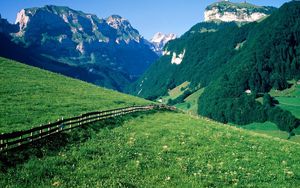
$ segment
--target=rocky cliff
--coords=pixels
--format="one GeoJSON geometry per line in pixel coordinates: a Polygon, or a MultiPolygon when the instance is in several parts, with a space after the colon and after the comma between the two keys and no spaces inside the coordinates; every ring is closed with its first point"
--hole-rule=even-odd
{"type": "Polygon", "coordinates": [[[53,6],[44,6],[46,7],[24,9],[19,12],[15,23],[19,25],[19,31],[13,35],[16,42],[21,43],[27,47],[34,48],[37,52],[66,63],[79,66],[84,65],[88,66],[94,64],[99,64],[104,65],[116,71],[120,71],[125,72],[128,76],[132,78],[141,74],[145,71],[152,62],[156,60],[157,56],[149,47],[146,43],[145,39],[141,36],[137,30],[133,28],[128,20],[117,15],[113,15],[105,19],[99,18],[95,15],[85,13],[71,9],[67,7],[53,6]]]}
{"type": "Polygon", "coordinates": [[[247,3],[234,3],[227,1],[220,1],[222,2],[218,2],[214,3],[206,8],[205,13],[205,21],[213,21],[217,20],[227,22],[235,21],[238,22],[251,22],[259,20],[271,14],[277,8],[266,6],[258,6],[247,3]]]}

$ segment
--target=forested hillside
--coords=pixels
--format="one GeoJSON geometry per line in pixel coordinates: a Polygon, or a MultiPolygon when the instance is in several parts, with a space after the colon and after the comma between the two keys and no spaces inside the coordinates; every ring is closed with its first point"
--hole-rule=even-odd
{"type": "Polygon", "coordinates": [[[202,88],[206,88],[200,98],[198,110],[199,114],[206,116],[224,123],[231,122],[239,124],[247,124],[253,122],[263,122],[268,120],[277,124],[281,130],[290,132],[299,125],[299,121],[291,113],[276,106],[277,101],[267,94],[271,89],[278,90],[284,90],[291,86],[287,81],[300,79],[300,49],[299,45],[300,37],[300,2],[295,1],[285,4],[271,15],[263,20],[247,24],[241,23],[206,22],[197,24],[180,38],[169,43],[165,48],[165,55],[157,61],[131,89],[130,93],[150,99],[156,99],[168,95],[168,91],[185,82],[190,82],[189,86],[183,89],[182,95],[168,103],[172,105],[183,102],[188,96],[202,88]],[[257,101],[259,97],[264,99],[263,105],[257,101]]]}
{"type": "Polygon", "coordinates": [[[225,73],[221,75],[219,79],[209,86],[202,95],[199,102],[199,113],[222,122],[234,122],[240,124],[244,124],[256,121],[262,122],[268,120],[272,121],[278,125],[280,129],[290,132],[293,128],[299,126],[299,121],[289,112],[283,110],[275,106],[276,102],[267,93],[273,88],[277,90],[282,90],[289,87],[288,80],[296,79],[300,79],[300,48],[299,44],[300,38],[300,2],[292,2],[285,5],[267,19],[256,25],[247,38],[247,41],[239,54],[232,59],[224,69],[225,73]],[[254,99],[263,95],[263,106],[254,99]],[[246,90],[251,91],[251,94],[246,94],[246,90]]]}
{"type": "Polygon", "coordinates": [[[168,53],[162,57],[148,69],[144,75],[131,88],[130,93],[150,99],[154,99],[167,93],[168,89],[172,89],[186,81],[192,82],[190,88],[194,88],[198,86],[204,87],[217,78],[224,64],[238,52],[235,48],[246,39],[250,29],[255,25],[255,23],[246,25],[240,28],[238,24],[233,22],[228,23],[216,22],[204,22],[196,25],[192,28],[180,38],[172,41],[165,47],[165,53],[168,53]],[[180,65],[171,63],[173,53],[178,54],[185,50],[185,55],[180,65]]]}

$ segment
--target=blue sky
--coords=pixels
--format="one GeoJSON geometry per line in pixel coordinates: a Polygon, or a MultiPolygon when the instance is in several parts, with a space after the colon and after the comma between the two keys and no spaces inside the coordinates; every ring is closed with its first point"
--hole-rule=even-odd
{"type": "MultiPolygon", "coordinates": [[[[128,19],[135,28],[139,30],[141,34],[147,39],[149,39],[158,31],[166,33],[174,33],[179,36],[181,35],[195,24],[201,21],[203,21],[204,17],[203,15],[205,7],[210,4],[218,0],[0,0],[0,14],[11,22],[14,22],[18,11],[24,8],[35,7],[39,7],[50,4],[55,5],[68,6],[73,9],[95,14],[99,17],[104,18],[113,14],[117,14],[128,19]]],[[[247,2],[258,5],[265,5],[278,7],[289,0],[248,0],[247,2]]],[[[241,2],[244,0],[230,0],[233,2],[241,2]]]]}

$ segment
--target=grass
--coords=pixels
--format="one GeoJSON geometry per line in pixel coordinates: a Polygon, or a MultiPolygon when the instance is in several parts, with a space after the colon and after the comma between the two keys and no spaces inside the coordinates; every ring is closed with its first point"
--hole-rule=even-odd
{"type": "Polygon", "coordinates": [[[62,117],[70,117],[79,115],[86,112],[110,109],[134,105],[143,105],[148,104],[150,102],[139,98],[123,94],[110,90],[102,88],[74,79],[69,78],[53,73],[29,66],[13,61],[2,58],[0,58],[0,115],[0,133],[9,132],[26,129],[46,123],[50,121],[54,121],[62,117]]]}
{"type": "Polygon", "coordinates": [[[276,98],[279,102],[279,106],[283,109],[291,112],[295,117],[300,118],[300,96],[298,97],[276,97],[276,98]]]}
{"type": "MultiPolygon", "coordinates": [[[[300,187],[300,144],[237,128],[228,126],[203,118],[198,118],[185,114],[169,112],[148,112],[104,121],[68,132],[56,135],[27,148],[23,151],[14,152],[0,156],[0,187],[49,187],[53,186],[70,187],[233,187],[300,187]]],[[[149,104],[148,101],[91,85],[84,82],[68,78],[2,58],[0,58],[1,106],[0,132],[6,132],[30,128],[31,126],[54,120],[62,116],[67,117],[90,111],[108,109],[136,104],[149,104]]],[[[193,102],[202,91],[187,97],[186,102],[193,102]]],[[[266,130],[275,131],[273,125],[269,125],[266,130]]],[[[251,125],[248,129],[257,129],[257,125],[251,125]]]]}
{"type": "Polygon", "coordinates": [[[178,108],[182,110],[190,112],[195,115],[199,114],[198,113],[198,104],[199,98],[202,94],[203,93],[205,88],[201,88],[203,89],[200,89],[195,92],[189,96],[184,100],[184,103],[181,103],[176,105],[174,105],[178,108]]]}
{"type": "MultiPolygon", "coordinates": [[[[1,173],[0,187],[48,187],[52,186],[71,187],[234,187],[300,187],[300,145],[292,142],[286,141],[217,123],[203,118],[197,118],[183,114],[167,112],[142,115],[125,120],[122,126],[118,126],[112,129],[105,128],[99,129],[91,134],[89,138],[84,141],[80,141],[62,149],[57,154],[33,158],[17,167],[1,173]]],[[[90,126],[96,129],[97,125],[90,126]]]]}
{"type": "Polygon", "coordinates": [[[186,82],[184,82],[178,86],[174,88],[168,92],[168,96],[164,96],[161,98],[163,102],[164,103],[166,104],[167,103],[169,99],[175,99],[184,93],[184,92],[188,87],[190,83],[191,82],[184,81],[186,82]]]}
{"type": "MultiPolygon", "coordinates": [[[[282,139],[287,139],[288,137],[288,133],[284,131],[279,130],[276,124],[275,124],[271,122],[267,122],[263,123],[253,123],[246,125],[242,126],[238,126],[238,127],[258,133],[265,134],[274,137],[282,139]]],[[[299,134],[300,128],[297,128],[296,132],[295,130],[296,136],[291,137],[291,138],[289,141],[300,143],[300,136],[299,134]]]]}
{"type": "Polygon", "coordinates": [[[185,82],[178,86],[168,92],[170,96],[170,97],[175,98],[176,98],[182,94],[184,92],[185,88],[187,88],[190,83],[186,81],[187,82],[185,82]]]}
{"type": "Polygon", "coordinates": [[[283,109],[291,112],[295,117],[300,118],[300,85],[294,80],[289,82],[292,84],[292,87],[282,91],[271,90],[270,93],[271,96],[276,98],[279,102],[279,106],[283,109]]]}

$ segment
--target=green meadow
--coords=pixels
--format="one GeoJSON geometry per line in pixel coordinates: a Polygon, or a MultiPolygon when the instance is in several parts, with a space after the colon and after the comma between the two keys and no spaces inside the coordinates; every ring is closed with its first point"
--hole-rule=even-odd
{"type": "Polygon", "coordinates": [[[3,58],[0,58],[0,103],[1,107],[0,112],[0,133],[9,132],[26,129],[46,123],[55,121],[60,118],[64,117],[64,118],[76,116],[86,112],[110,109],[135,105],[143,105],[151,103],[143,99],[131,96],[110,90],[102,88],[74,79],[46,71],[3,58]]]}
{"type": "Polygon", "coordinates": [[[279,139],[245,130],[223,125],[203,118],[198,118],[179,113],[163,112],[141,114],[124,120],[120,125],[113,128],[97,128],[101,123],[92,125],[85,131],[90,132],[89,139],[78,140],[52,154],[50,153],[41,157],[33,157],[27,161],[1,174],[0,186],[5,187],[49,187],[53,186],[68,187],[300,187],[300,145],[295,143],[279,139]]]}
{"type": "MultiPolygon", "coordinates": [[[[290,141],[272,136],[221,124],[211,120],[178,112],[158,111],[153,111],[133,114],[103,121],[52,136],[27,146],[20,150],[0,154],[0,187],[169,187],[300,187],[300,145],[294,138],[290,141]]],[[[69,117],[90,111],[103,110],[132,105],[142,105],[151,103],[145,100],[98,87],[76,80],[1,58],[0,62],[1,84],[1,107],[1,132],[7,132],[29,128],[34,125],[54,120],[62,116],[69,117]]],[[[198,97],[191,95],[186,100],[193,101],[198,97]]],[[[269,125],[266,130],[276,131],[273,125],[269,125]]],[[[247,129],[258,129],[257,125],[249,125],[247,129]]],[[[196,95],[201,95],[202,91],[198,91],[196,95]]]]}

